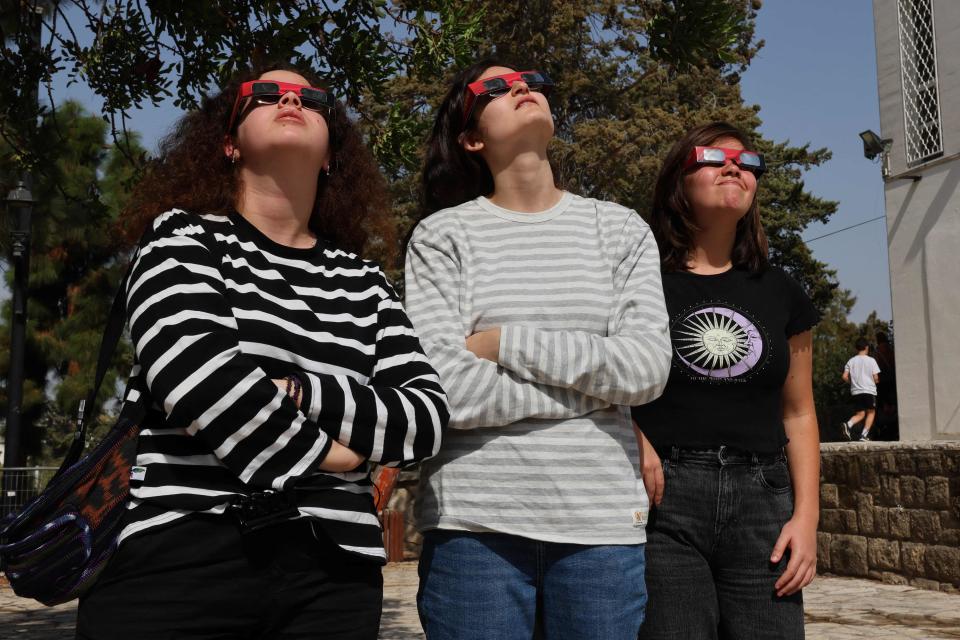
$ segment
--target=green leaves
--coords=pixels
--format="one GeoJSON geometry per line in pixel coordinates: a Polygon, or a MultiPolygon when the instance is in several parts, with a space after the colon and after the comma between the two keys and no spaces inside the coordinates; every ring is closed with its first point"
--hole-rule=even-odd
{"type": "Polygon", "coordinates": [[[649,47],[652,56],[671,65],[680,72],[699,67],[723,68],[728,65],[740,65],[741,69],[746,68],[750,60],[762,43],[753,44],[753,22],[761,3],[756,0],[665,0],[660,2],[649,2],[646,14],[650,18],[647,30],[649,47]]]}
{"type": "MultiPolygon", "coordinates": [[[[365,100],[382,100],[385,83],[403,73],[422,78],[438,76],[447,66],[467,60],[478,40],[483,14],[466,4],[449,0],[429,2],[387,2],[383,0],[295,0],[184,2],[177,0],[76,0],[70,3],[45,2],[42,20],[50,41],[43,45],[33,40],[34,30],[24,7],[0,15],[4,47],[0,70],[0,132],[11,146],[7,159],[28,170],[44,165],[50,156],[34,137],[38,111],[29,89],[48,82],[53,72],[64,69],[73,82],[83,82],[104,100],[104,116],[116,141],[125,135],[125,123],[132,111],[147,103],[155,104],[172,97],[175,105],[185,109],[196,107],[201,97],[243,67],[280,61],[305,62],[325,78],[331,88],[355,110],[365,100]]],[[[419,128],[397,111],[390,116],[391,131],[382,133],[374,146],[383,153],[386,164],[408,164],[419,128]]]]}

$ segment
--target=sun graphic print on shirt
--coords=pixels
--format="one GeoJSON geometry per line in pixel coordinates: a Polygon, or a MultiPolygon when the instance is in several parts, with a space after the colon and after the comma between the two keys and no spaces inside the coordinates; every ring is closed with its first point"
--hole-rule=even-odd
{"type": "Polygon", "coordinates": [[[709,303],[679,315],[673,324],[672,333],[674,348],[677,358],[694,377],[731,381],[744,378],[766,359],[764,333],[758,325],[741,311],[716,303],[709,303]]]}

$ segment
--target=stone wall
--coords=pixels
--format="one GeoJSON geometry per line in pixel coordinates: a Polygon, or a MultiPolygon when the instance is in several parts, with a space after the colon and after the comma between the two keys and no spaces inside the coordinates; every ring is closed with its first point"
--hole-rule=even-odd
{"type": "Polygon", "coordinates": [[[906,584],[929,589],[954,592],[960,590],[960,442],[872,442],[868,443],[826,443],[821,445],[820,530],[818,534],[818,565],[821,573],[872,578],[894,584],[906,584]]]}
{"type": "MultiPolygon", "coordinates": [[[[923,588],[953,592],[960,590],[960,442],[870,442],[866,443],[826,443],[821,445],[822,464],[820,529],[818,533],[818,570],[822,573],[871,578],[894,584],[908,584],[923,588]]],[[[389,506],[405,514],[405,558],[418,558],[422,538],[413,526],[412,503],[416,496],[417,471],[403,471],[389,506]]]]}

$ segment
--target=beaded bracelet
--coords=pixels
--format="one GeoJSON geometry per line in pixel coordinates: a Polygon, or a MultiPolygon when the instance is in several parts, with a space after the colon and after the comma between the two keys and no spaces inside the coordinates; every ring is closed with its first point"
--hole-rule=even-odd
{"type": "Polygon", "coordinates": [[[292,374],[285,377],[286,383],[285,393],[293,399],[299,407],[302,389],[302,381],[295,375],[292,374]]]}

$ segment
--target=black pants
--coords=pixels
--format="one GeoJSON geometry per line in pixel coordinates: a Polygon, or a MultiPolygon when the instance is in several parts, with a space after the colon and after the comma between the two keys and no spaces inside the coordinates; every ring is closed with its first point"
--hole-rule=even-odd
{"type": "Polygon", "coordinates": [[[641,640],[799,640],[805,636],[801,593],[783,597],[776,596],[774,585],[789,561],[789,552],[775,565],[768,560],[782,528],[793,512],[793,492],[787,465],[781,454],[763,458],[724,449],[712,452],[687,452],[673,449],[663,461],[665,485],[662,503],[652,510],[647,531],[647,571],[648,601],[646,621],[640,632],[641,640]]]}
{"type": "Polygon", "coordinates": [[[188,516],[169,527],[134,537],[123,543],[91,591],[80,600],[76,638],[87,640],[137,639],[142,640],[185,638],[196,639],[315,638],[376,640],[382,605],[382,578],[380,566],[344,552],[305,519],[281,524],[243,535],[229,516],[188,516]]]}

